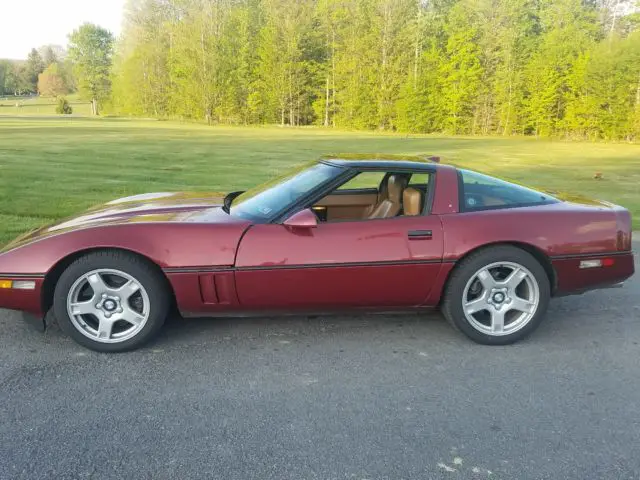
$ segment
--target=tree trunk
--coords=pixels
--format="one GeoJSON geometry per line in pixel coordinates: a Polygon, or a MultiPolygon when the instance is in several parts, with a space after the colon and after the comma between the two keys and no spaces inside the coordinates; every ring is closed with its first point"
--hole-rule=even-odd
{"type": "Polygon", "coordinates": [[[92,114],[93,116],[97,116],[99,114],[98,109],[98,102],[96,98],[93,98],[91,102],[92,114]]]}
{"type": "Polygon", "coordinates": [[[327,75],[326,80],[325,101],[325,113],[323,125],[326,127],[330,126],[329,125],[329,108],[330,80],[329,75],[327,75]]]}
{"type": "Polygon", "coordinates": [[[611,14],[612,14],[611,25],[609,33],[610,38],[611,38],[616,26],[618,13],[618,9],[620,4],[620,0],[616,0],[612,9],[611,14]]]}
{"type": "Polygon", "coordinates": [[[422,7],[420,4],[418,7],[418,16],[416,24],[416,29],[415,46],[414,57],[413,80],[413,87],[415,91],[417,84],[418,72],[418,68],[420,57],[422,45],[421,32],[421,27],[422,7]]]}
{"type": "Polygon", "coordinates": [[[335,116],[336,94],[336,77],[335,73],[336,69],[335,60],[335,30],[332,30],[332,93],[332,107],[333,111],[331,116],[332,126],[334,127],[336,126],[335,121],[335,116]]]}

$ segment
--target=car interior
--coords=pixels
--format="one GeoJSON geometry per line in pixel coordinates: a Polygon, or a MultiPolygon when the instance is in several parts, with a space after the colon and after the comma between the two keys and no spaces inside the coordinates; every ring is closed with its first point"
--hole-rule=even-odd
{"type": "Polygon", "coordinates": [[[349,188],[351,184],[356,182],[351,181],[335,190],[320,200],[312,207],[321,222],[346,221],[389,218],[400,216],[411,216],[420,215],[424,209],[427,196],[429,180],[428,174],[394,173],[375,172],[382,175],[382,179],[376,188],[369,187],[349,188]]]}

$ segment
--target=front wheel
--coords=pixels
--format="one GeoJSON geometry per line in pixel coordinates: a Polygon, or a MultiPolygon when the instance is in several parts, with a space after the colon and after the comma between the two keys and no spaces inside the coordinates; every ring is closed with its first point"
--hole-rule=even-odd
{"type": "Polygon", "coordinates": [[[522,339],[532,332],[541,322],[545,314],[550,296],[550,282],[544,269],[536,259],[526,251],[510,246],[499,246],[482,250],[470,256],[457,266],[448,283],[442,305],[442,311],[447,320],[473,340],[481,344],[502,345],[513,343],[522,339]]]}
{"type": "Polygon", "coordinates": [[[54,297],[54,311],[60,327],[78,343],[93,350],[104,352],[114,352],[134,349],[148,341],[159,331],[168,315],[170,304],[170,297],[165,280],[153,266],[143,259],[135,255],[118,251],[102,251],[89,254],[75,261],[63,272],[56,286],[54,297]]]}

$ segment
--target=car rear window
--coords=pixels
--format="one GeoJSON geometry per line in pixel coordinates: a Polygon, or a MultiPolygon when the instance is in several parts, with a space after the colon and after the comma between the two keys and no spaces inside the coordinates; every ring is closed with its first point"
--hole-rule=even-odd
{"type": "Polygon", "coordinates": [[[559,202],[555,198],[547,194],[540,192],[509,182],[468,170],[459,169],[459,173],[461,193],[461,211],[472,211],[540,205],[559,202]]]}

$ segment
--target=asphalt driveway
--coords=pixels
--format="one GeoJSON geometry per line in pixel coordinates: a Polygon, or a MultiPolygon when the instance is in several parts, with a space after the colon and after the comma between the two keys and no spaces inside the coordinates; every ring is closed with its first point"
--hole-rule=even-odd
{"type": "Polygon", "coordinates": [[[554,300],[546,322],[525,342],[507,347],[479,347],[452,330],[439,315],[371,316],[195,320],[170,323],[159,340],[141,351],[116,355],[97,354],[83,349],[54,329],[42,334],[32,330],[13,313],[0,310],[0,479],[251,479],[502,479],[640,479],[640,274],[621,288],[554,300]]]}

